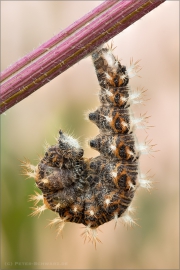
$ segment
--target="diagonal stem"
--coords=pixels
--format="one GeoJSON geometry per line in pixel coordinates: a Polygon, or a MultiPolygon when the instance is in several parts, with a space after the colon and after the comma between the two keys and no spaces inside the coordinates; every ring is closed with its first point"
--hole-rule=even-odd
{"type": "Polygon", "coordinates": [[[2,72],[1,99],[1,113],[5,111],[41,87],[86,56],[91,53],[96,48],[115,36],[136,21],[165,1],[166,0],[137,0],[114,1],[106,1],[98,7],[61,32],[50,40],[42,45],[33,52],[29,54],[16,63],[10,68],[2,72]]]}
{"type": "Polygon", "coordinates": [[[1,81],[3,81],[9,77],[20,69],[24,67],[30,63],[35,59],[36,59],[44,53],[49,50],[57,44],[64,40],[64,39],[72,34],[90,21],[94,18],[94,12],[95,14],[96,12],[97,16],[107,9],[116,2],[118,1],[116,0],[112,0],[114,1],[106,1],[78,20],[65,29],[37,48],[16,62],[1,73],[1,81]]]}

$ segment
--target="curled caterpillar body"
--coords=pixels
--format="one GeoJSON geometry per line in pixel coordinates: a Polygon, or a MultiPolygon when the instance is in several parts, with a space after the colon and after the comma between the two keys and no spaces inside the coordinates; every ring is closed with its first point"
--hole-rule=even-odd
{"type": "MultiPolygon", "coordinates": [[[[64,226],[65,222],[72,222],[85,224],[86,228],[84,236],[90,238],[94,242],[97,237],[97,233],[96,229],[101,225],[114,219],[115,221],[122,216],[125,221],[131,224],[135,223],[129,216],[125,216],[126,211],[130,205],[138,186],[146,187],[150,187],[150,180],[140,176],[138,165],[139,159],[141,152],[147,152],[147,145],[139,146],[136,141],[134,130],[143,119],[133,119],[130,108],[133,98],[137,103],[138,94],[133,94],[128,86],[129,78],[128,71],[114,56],[111,49],[107,48],[100,48],[92,53],[92,57],[100,87],[100,92],[99,97],[101,104],[96,111],[89,113],[89,119],[100,129],[100,134],[89,141],[89,146],[99,152],[99,156],[87,159],[83,157],[83,150],[75,139],[60,130],[57,144],[49,147],[46,151],[44,156],[35,168],[28,164],[26,166],[28,170],[27,174],[31,176],[34,169],[36,183],[38,187],[42,192],[41,198],[45,204],[44,208],[36,208],[35,213],[39,213],[45,209],[50,209],[60,216],[50,223],[52,224],[59,223],[60,232],[64,226]]],[[[40,199],[40,195],[33,195],[31,198],[37,203],[40,199]]]]}

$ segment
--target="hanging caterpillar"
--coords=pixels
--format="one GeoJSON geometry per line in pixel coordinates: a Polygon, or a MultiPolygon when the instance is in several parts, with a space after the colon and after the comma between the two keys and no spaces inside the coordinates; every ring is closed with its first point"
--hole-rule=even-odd
{"type": "Polygon", "coordinates": [[[131,104],[142,103],[141,96],[143,91],[137,92],[133,92],[128,85],[131,76],[136,74],[139,67],[137,61],[135,64],[131,63],[131,67],[127,70],[114,56],[112,52],[112,48],[107,46],[99,48],[92,53],[92,57],[100,87],[99,99],[101,104],[99,108],[93,112],[89,113],[89,118],[99,129],[99,134],[95,138],[90,140],[89,145],[100,153],[96,158],[87,158],[83,157],[84,152],[77,140],[60,130],[57,144],[48,147],[43,158],[36,167],[27,162],[23,162],[26,169],[25,174],[35,178],[36,185],[42,191],[42,195],[37,193],[31,196],[31,200],[35,201],[35,205],[42,200],[44,205],[35,207],[32,215],[37,215],[46,209],[50,209],[58,214],[58,217],[53,220],[49,225],[58,224],[59,228],[58,231],[61,232],[66,222],[71,222],[80,223],[85,225],[84,237],[89,239],[93,242],[100,241],[97,236],[97,228],[103,224],[112,220],[116,222],[120,217],[127,223],[131,225],[136,222],[129,216],[132,209],[130,205],[135,193],[136,189],[140,186],[148,189],[151,188],[151,179],[140,174],[139,169],[139,158],[142,153],[148,153],[153,148],[146,142],[143,144],[138,144],[134,132],[136,128],[143,126],[147,119],[146,115],[139,116],[141,118],[134,118],[131,111],[131,104]]]}

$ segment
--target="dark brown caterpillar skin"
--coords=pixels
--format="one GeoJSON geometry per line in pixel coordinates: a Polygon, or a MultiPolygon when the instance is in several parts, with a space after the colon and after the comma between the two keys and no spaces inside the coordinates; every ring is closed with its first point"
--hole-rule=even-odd
{"type": "Polygon", "coordinates": [[[127,85],[129,81],[129,78],[126,69],[126,67],[121,65],[119,61],[117,61],[112,53],[111,54],[111,60],[116,64],[112,66],[109,65],[107,59],[105,59],[104,54],[108,54],[110,52],[108,48],[103,48],[100,50],[98,50],[93,53],[92,56],[98,79],[99,83],[102,88],[107,88],[108,86],[113,87],[122,87],[127,85]],[[110,75],[109,76],[108,78],[106,74],[110,75]]]}
{"type": "Polygon", "coordinates": [[[99,135],[89,142],[90,146],[96,150],[102,155],[107,158],[111,160],[116,158],[123,161],[134,161],[139,158],[139,156],[135,148],[135,145],[134,136],[129,134],[125,135],[114,134],[114,137],[110,134],[99,134],[99,135]]]}
{"type": "Polygon", "coordinates": [[[119,88],[121,87],[116,87],[108,86],[108,88],[107,89],[103,88],[101,88],[100,96],[100,100],[102,104],[108,104],[112,106],[121,108],[125,108],[129,107],[130,104],[128,103],[129,93],[129,88],[126,86],[119,88]]]}
{"type": "Polygon", "coordinates": [[[139,154],[136,148],[133,132],[133,126],[129,109],[130,104],[129,99],[129,89],[128,85],[129,79],[126,67],[121,65],[115,58],[110,50],[106,48],[102,48],[95,51],[92,56],[98,80],[101,88],[100,93],[100,99],[101,105],[96,111],[89,114],[89,119],[98,126],[101,133],[94,138],[90,140],[90,146],[101,154],[95,158],[87,159],[83,157],[83,150],[78,146],[66,135],[60,130],[58,144],[49,147],[43,158],[38,165],[36,181],[38,188],[42,191],[44,198],[44,202],[49,209],[58,213],[61,218],[70,222],[81,223],[91,228],[95,228],[111,220],[120,217],[127,209],[133,199],[137,184],[138,172],[138,162],[139,154]]]}
{"type": "Polygon", "coordinates": [[[127,134],[132,132],[133,126],[131,123],[130,114],[129,109],[120,109],[116,107],[114,108],[110,106],[104,105],[103,105],[94,112],[93,112],[89,114],[89,118],[92,122],[96,124],[100,130],[100,131],[105,132],[116,133],[123,134],[127,134]]]}

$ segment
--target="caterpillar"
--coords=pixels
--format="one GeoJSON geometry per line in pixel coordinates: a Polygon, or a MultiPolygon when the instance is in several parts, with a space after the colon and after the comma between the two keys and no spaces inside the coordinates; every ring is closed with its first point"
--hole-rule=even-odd
{"type": "Polygon", "coordinates": [[[98,151],[99,155],[94,158],[86,158],[83,156],[84,152],[77,140],[60,130],[58,139],[56,144],[46,148],[45,154],[37,166],[33,166],[27,160],[22,164],[25,168],[25,174],[35,178],[36,185],[41,190],[42,194],[36,193],[29,198],[36,202],[32,216],[41,214],[44,210],[49,209],[55,212],[58,216],[50,222],[50,225],[57,224],[59,234],[67,221],[85,225],[85,230],[81,235],[95,243],[100,240],[98,237],[98,228],[105,223],[115,219],[115,225],[120,217],[123,221],[131,225],[136,223],[130,215],[132,211],[131,203],[136,191],[139,186],[149,189],[153,186],[151,180],[147,175],[141,175],[139,169],[139,158],[142,153],[148,153],[153,149],[149,142],[142,144],[138,144],[135,134],[135,129],[146,126],[147,119],[146,115],[142,115],[138,118],[134,118],[131,110],[132,104],[142,103],[142,95],[144,90],[137,92],[133,92],[129,86],[129,79],[139,71],[139,66],[138,61],[134,63],[131,60],[131,65],[129,69],[122,65],[118,59],[113,55],[113,48],[109,46],[103,46],[96,49],[92,54],[92,59],[100,87],[99,100],[100,98],[100,106],[93,112],[89,112],[89,120],[93,122],[99,129],[99,134],[94,138],[89,141],[89,146],[98,151]],[[43,202],[42,206],[37,206],[40,200],[43,202]]]}

